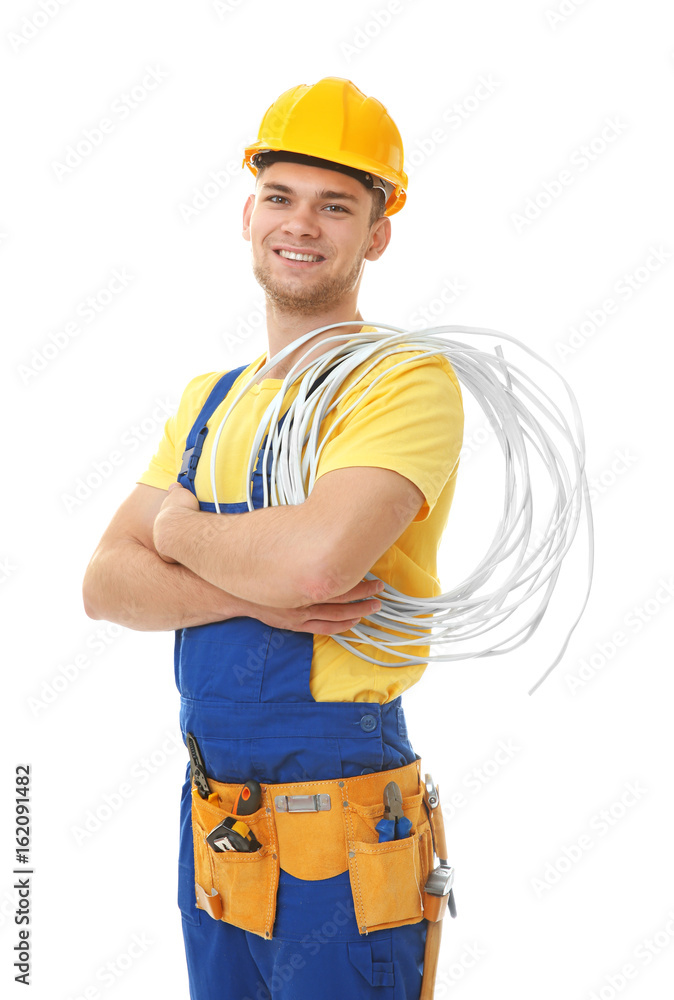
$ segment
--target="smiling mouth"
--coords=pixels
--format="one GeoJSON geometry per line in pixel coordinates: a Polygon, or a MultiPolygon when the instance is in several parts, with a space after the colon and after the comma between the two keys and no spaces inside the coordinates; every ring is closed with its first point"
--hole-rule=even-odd
{"type": "Polygon", "coordinates": [[[305,253],[297,253],[281,249],[273,251],[284,259],[306,263],[320,263],[326,259],[322,256],[317,254],[305,253]]]}

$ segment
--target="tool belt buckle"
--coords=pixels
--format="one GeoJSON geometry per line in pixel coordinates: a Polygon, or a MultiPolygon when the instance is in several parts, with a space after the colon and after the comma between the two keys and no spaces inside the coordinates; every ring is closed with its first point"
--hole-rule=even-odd
{"type": "Polygon", "coordinates": [[[276,812],[302,813],[326,811],[331,810],[331,799],[330,794],[315,794],[313,795],[282,795],[276,796],[274,800],[276,812]]]}

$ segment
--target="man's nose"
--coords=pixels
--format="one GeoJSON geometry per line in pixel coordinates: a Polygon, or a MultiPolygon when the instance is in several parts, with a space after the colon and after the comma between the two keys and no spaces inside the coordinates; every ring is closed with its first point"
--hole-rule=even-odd
{"type": "Polygon", "coordinates": [[[284,213],[283,226],[284,230],[297,236],[317,236],[320,231],[319,221],[308,205],[298,202],[288,211],[284,213]]]}

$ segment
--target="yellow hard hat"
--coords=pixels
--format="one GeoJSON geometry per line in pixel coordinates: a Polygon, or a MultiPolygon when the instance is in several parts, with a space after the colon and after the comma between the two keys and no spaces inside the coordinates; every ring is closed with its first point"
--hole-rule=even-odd
{"type": "Polygon", "coordinates": [[[256,174],[255,157],[265,151],[278,151],[299,154],[340,165],[370,186],[373,175],[388,182],[393,189],[386,202],[385,215],[393,215],[402,208],[406,200],[407,176],[403,169],[403,146],[399,131],[386,109],[377,99],[365,96],[350,80],[334,77],[327,77],[312,85],[299,85],[284,92],[268,109],[261,122],[257,141],[246,147],[242,166],[246,165],[256,174]]]}

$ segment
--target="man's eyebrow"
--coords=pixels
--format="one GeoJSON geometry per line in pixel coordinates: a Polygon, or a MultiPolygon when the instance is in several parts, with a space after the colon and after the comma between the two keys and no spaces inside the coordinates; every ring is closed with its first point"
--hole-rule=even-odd
{"type": "MultiPolygon", "coordinates": [[[[344,200],[357,202],[358,198],[354,195],[343,191],[321,190],[314,193],[317,199],[344,200]]],[[[271,183],[265,182],[261,188],[262,191],[271,190],[286,194],[295,194],[295,191],[289,186],[278,183],[271,183]]]]}

